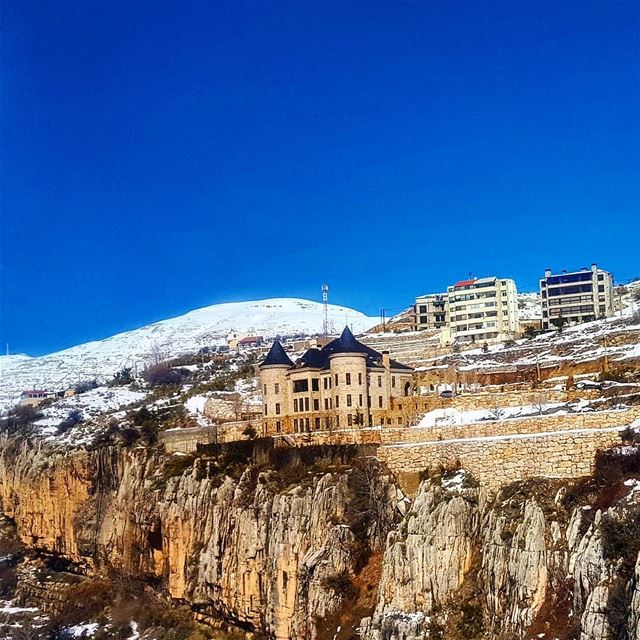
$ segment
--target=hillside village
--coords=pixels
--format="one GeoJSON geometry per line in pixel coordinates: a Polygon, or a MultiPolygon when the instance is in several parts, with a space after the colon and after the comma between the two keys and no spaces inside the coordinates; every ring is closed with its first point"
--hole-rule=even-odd
{"type": "MultiPolygon", "coordinates": [[[[166,576],[171,599],[190,602],[200,621],[218,625],[220,613],[215,607],[198,610],[197,597],[184,591],[195,577],[196,555],[208,539],[197,523],[163,525],[143,515],[148,509],[164,511],[179,497],[223,481],[240,502],[230,512],[243,523],[237,545],[220,540],[214,554],[231,554],[224,571],[237,577],[237,590],[250,600],[256,596],[252,550],[252,527],[269,530],[281,520],[259,515],[261,483],[271,491],[275,476],[281,500],[296,501],[314,477],[317,505],[325,504],[327,478],[355,478],[364,460],[381,467],[367,482],[394,482],[388,495],[401,527],[410,527],[414,517],[444,538],[458,539],[447,527],[474,532],[458,510],[461,504],[489,510],[506,529],[523,516],[520,534],[529,536],[536,545],[546,536],[527,519],[533,504],[551,502],[545,482],[556,492],[555,505],[613,465],[621,466],[597,491],[615,492],[614,507],[625,524],[640,493],[636,458],[640,434],[640,280],[612,289],[601,315],[597,302],[574,317],[561,296],[562,316],[539,294],[518,294],[513,283],[496,278],[460,281],[438,296],[445,310],[444,321],[427,307],[427,326],[420,326],[426,296],[418,296],[412,309],[381,324],[354,311],[309,302],[280,300],[246,304],[270,312],[264,327],[245,318],[243,327],[228,325],[214,306],[205,312],[220,324],[214,339],[211,329],[178,318],[178,328],[195,336],[175,355],[154,343],[139,366],[123,366],[64,388],[28,388],[2,417],[1,500],[23,539],[45,554],[22,559],[16,601],[1,626],[59,624],[58,590],[72,589],[79,577],[46,567],[51,551],[75,562],[88,560],[74,545],[83,528],[78,515],[90,503],[100,510],[88,524],[103,518],[106,532],[125,527],[116,544],[148,547],[145,573],[166,576]],[[116,455],[123,470],[118,490],[125,519],[96,502],[84,482],[112,483],[109,457],[116,455]],[[243,502],[251,477],[255,483],[255,507],[243,502]],[[521,514],[509,492],[529,496],[521,514]],[[461,315],[486,314],[471,325],[461,315]],[[450,509],[439,522],[430,522],[441,509],[450,509]],[[553,327],[545,327],[544,318],[557,319],[553,327]],[[339,333],[334,327],[349,314],[339,333]],[[29,489],[43,475],[40,489],[29,489]],[[324,334],[328,310],[331,330],[324,334]],[[98,467],[83,467],[85,458],[98,467]]],[[[413,591],[420,592],[420,582],[393,578],[394,590],[408,589],[408,600],[398,601],[384,590],[385,572],[408,571],[414,560],[397,556],[394,534],[389,538],[382,563],[377,550],[363,567],[354,558],[340,574],[319,574],[317,590],[339,610],[359,592],[352,611],[326,620],[327,636],[316,630],[316,638],[386,638],[381,628],[410,639],[432,637],[428,605],[413,604],[413,591]],[[377,604],[363,596],[367,579],[369,589],[381,590],[377,604]]],[[[297,628],[288,604],[275,596],[272,622],[256,619],[252,609],[233,613],[253,628],[271,628],[275,638],[307,638],[307,627],[297,628]]],[[[299,598],[311,549],[294,560],[272,551],[279,567],[269,579],[289,598],[299,598]]],[[[591,580],[589,602],[580,604],[582,625],[611,624],[632,609],[627,596],[622,613],[599,613],[609,595],[606,576],[591,580]]],[[[427,576],[440,566],[456,595],[475,570],[456,555],[413,569],[427,576]]],[[[562,591],[546,586],[548,568],[539,559],[527,571],[537,590],[524,596],[532,611],[545,612],[536,599],[561,597],[562,591]]],[[[449,637],[523,638],[524,629],[537,628],[531,615],[516,623],[506,613],[491,623],[504,625],[506,635],[454,635],[449,637]]],[[[100,616],[74,617],[73,634],[89,638],[102,625],[100,616]]],[[[577,511],[594,520],[583,540],[597,534],[600,518],[587,501],[577,511]]],[[[306,525],[292,522],[293,514],[281,516],[291,539],[304,534],[306,525]]],[[[337,510],[321,531],[346,531],[337,510]]],[[[54,371],[78,361],[72,349],[70,362],[53,353],[54,371]]],[[[570,541],[576,527],[560,515],[563,536],[570,541]]],[[[374,551],[385,546],[369,529],[367,545],[374,551]]],[[[617,582],[634,585],[630,568],[624,567],[617,582]]],[[[458,615],[455,603],[442,611],[443,621],[458,615]]],[[[175,513],[179,523],[191,515],[185,504],[175,513]]],[[[134,556],[127,552],[126,571],[136,573],[134,556]]],[[[140,614],[122,629],[135,635],[140,614]]],[[[122,333],[115,342],[129,345],[137,339],[122,333]]],[[[597,293],[599,269],[575,272],[591,274],[597,293]]],[[[203,518],[197,508],[197,521],[217,523],[220,515],[203,518]]],[[[510,545],[511,534],[500,528],[501,544],[510,545]]],[[[113,362],[113,341],[106,340],[107,359],[113,362]]],[[[578,568],[591,557],[586,549],[575,563],[578,568]]],[[[326,540],[316,553],[327,554],[333,543],[326,540]]],[[[415,554],[430,542],[417,536],[415,554]]],[[[614,636],[595,632],[585,637],[600,640],[614,636]]],[[[91,344],[93,363],[99,362],[99,347],[91,344]]],[[[483,563],[493,556],[482,544],[483,563]]],[[[248,308],[236,307],[234,314],[245,317],[248,308]]],[[[218,500],[215,492],[201,504],[218,500]]],[[[512,568],[509,581],[519,580],[512,568]]]]}
{"type": "MultiPolygon", "coordinates": [[[[111,378],[100,374],[65,389],[22,388],[19,406],[10,410],[8,422],[32,423],[36,434],[48,440],[76,444],[88,443],[100,433],[118,430],[164,443],[168,450],[190,453],[200,444],[269,437],[289,447],[321,442],[396,444],[431,440],[434,428],[456,427],[455,435],[476,434],[481,423],[483,436],[555,430],[554,420],[563,415],[577,424],[589,413],[607,409],[620,410],[620,428],[634,421],[640,358],[639,282],[614,289],[612,275],[594,265],[589,269],[554,275],[548,270],[540,282],[540,293],[519,295],[513,280],[494,278],[466,279],[448,287],[446,292],[417,297],[411,311],[364,331],[374,321],[345,308],[328,308],[309,302],[296,307],[297,316],[278,323],[278,312],[287,313],[284,301],[264,301],[262,308],[276,311],[261,331],[248,331],[222,324],[217,338],[204,331],[210,343],[176,357],[169,357],[158,344],[145,337],[148,353],[139,365],[121,367],[111,378]],[[348,324],[337,338],[320,333],[321,323],[334,328],[343,314],[348,324]]],[[[260,318],[246,324],[249,329],[259,328],[260,318]]],[[[192,330],[193,320],[181,324],[192,330]]]]}

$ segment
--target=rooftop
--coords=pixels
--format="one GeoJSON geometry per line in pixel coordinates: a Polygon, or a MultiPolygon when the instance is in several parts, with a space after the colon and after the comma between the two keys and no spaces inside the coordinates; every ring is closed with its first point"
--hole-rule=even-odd
{"type": "MultiPolygon", "coordinates": [[[[340,337],[333,340],[320,349],[312,348],[308,350],[293,364],[278,341],[275,341],[265,360],[261,363],[260,367],[276,364],[287,364],[298,369],[308,368],[313,369],[328,369],[331,355],[338,354],[360,353],[365,355],[368,367],[383,367],[383,354],[358,341],[347,325],[343,331],[340,337]]],[[[390,360],[391,369],[411,370],[411,368],[394,360],[390,360]]]]}

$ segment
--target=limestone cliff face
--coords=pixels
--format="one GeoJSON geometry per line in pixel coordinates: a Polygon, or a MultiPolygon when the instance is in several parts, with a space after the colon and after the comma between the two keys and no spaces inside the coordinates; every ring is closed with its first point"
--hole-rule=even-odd
{"type": "Polygon", "coordinates": [[[92,449],[61,450],[6,441],[0,442],[0,511],[14,522],[19,536],[30,547],[67,558],[89,572],[111,569],[145,579],[186,604],[203,620],[225,620],[276,639],[353,638],[336,620],[339,615],[364,616],[359,632],[363,640],[492,639],[559,637],[586,640],[640,640],[640,559],[611,548],[603,533],[604,519],[626,521],[638,506],[639,490],[601,511],[586,505],[564,509],[562,481],[524,483],[491,498],[463,472],[422,482],[411,504],[385,473],[359,473],[341,466],[339,471],[308,474],[285,482],[272,471],[260,471],[248,464],[227,477],[211,460],[170,458],[156,450],[107,447],[92,449]],[[343,588],[349,580],[372,590],[374,604],[368,611],[352,602],[343,588]],[[364,549],[381,554],[380,572],[368,575],[369,585],[358,583],[364,549]]]}
{"type": "Polygon", "coordinates": [[[390,533],[385,551],[378,604],[372,618],[363,621],[363,637],[368,640],[419,640],[432,637],[532,638],[553,632],[582,640],[637,640],[640,611],[639,580],[640,554],[637,560],[634,577],[619,584],[619,592],[632,594],[621,602],[622,610],[616,624],[609,609],[619,563],[606,558],[603,549],[601,529],[602,513],[589,514],[589,508],[576,508],[569,520],[560,506],[561,493],[537,497],[517,495],[502,501],[487,501],[481,489],[441,486],[426,481],[421,486],[410,513],[396,530],[390,533]]]}
{"type": "MultiPolygon", "coordinates": [[[[340,608],[346,595],[337,591],[335,576],[353,575],[362,547],[347,524],[348,510],[353,509],[354,493],[348,473],[323,473],[289,488],[276,484],[269,472],[260,474],[248,464],[238,481],[212,470],[210,461],[198,460],[167,480],[163,455],[142,449],[130,451],[108,447],[92,451],[56,451],[5,444],[4,454],[0,458],[0,509],[15,522],[19,537],[28,545],[44,552],[59,554],[92,571],[108,568],[163,584],[171,597],[189,603],[202,619],[224,619],[279,639],[316,637],[316,622],[340,608]]],[[[382,506],[381,518],[371,519],[371,535],[377,526],[380,542],[386,535],[385,522],[397,520],[400,495],[387,476],[371,477],[382,506]]]]}

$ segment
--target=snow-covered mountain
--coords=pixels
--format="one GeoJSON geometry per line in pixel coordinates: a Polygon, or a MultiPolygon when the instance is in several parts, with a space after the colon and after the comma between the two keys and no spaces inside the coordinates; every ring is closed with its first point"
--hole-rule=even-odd
{"type": "MultiPolygon", "coordinates": [[[[83,344],[41,357],[21,355],[0,356],[0,410],[13,404],[24,389],[39,388],[47,390],[61,390],[81,380],[109,377],[124,366],[143,367],[151,359],[159,356],[167,358],[198,351],[201,347],[226,344],[226,337],[232,330],[241,335],[260,335],[267,338],[283,335],[305,334],[310,335],[322,333],[324,311],[321,303],[301,299],[277,298],[264,300],[213,305],[104,339],[83,344]]],[[[347,307],[328,305],[329,322],[334,331],[340,331],[346,323],[356,332],[362,332],[379,321],[347,307]]]]}

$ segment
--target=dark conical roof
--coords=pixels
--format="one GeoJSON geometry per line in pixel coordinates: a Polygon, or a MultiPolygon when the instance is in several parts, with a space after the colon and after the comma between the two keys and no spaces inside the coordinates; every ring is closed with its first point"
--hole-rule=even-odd
{"type": "Polygon", "coordinates": [[[358,341],[356,339],[347,325],[345,327],[339,339],[335,343],[333,347],[333,353],[353,353],[366,352],[368,351],[367,347],[358,341]]]}
{"type": "Polygon", "coordinates": [[[260,367],[272,365],[280,365],[293,366],[293,363],[286,353],[283,347],[279,341],[275,339],[264,361],[259,365],[260,367]]]}

